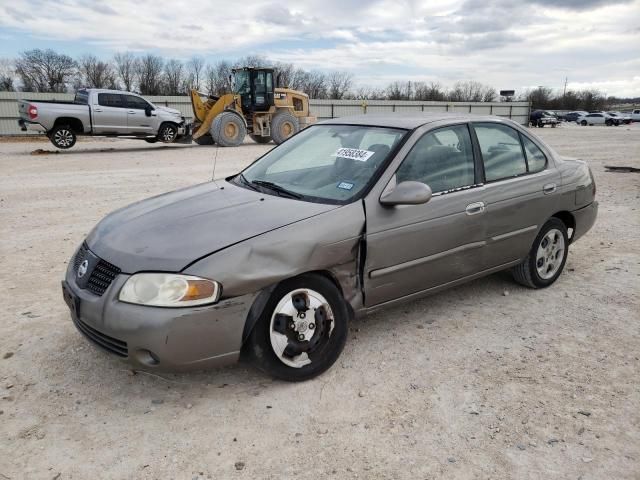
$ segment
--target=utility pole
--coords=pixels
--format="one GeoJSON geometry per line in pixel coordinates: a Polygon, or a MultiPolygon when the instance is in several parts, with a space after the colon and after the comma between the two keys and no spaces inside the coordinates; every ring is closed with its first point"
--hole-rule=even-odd
{"type": "Polygon", "coordinates": [[[563,94],[563,99],[566,95],[566,92],[568,80],[568,77],[565,77],[564,89],[563,94]]]}

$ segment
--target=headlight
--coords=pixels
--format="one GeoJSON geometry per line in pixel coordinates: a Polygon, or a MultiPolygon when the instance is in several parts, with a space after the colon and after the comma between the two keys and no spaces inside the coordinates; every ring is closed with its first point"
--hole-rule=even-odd
{"type": "Polygon", "coordinates": [[[156,273],[139,273],[130,277],[120,291],[119,300],[123,302],[150,306],[167,307],[183,307],[215,303],[219,298],[221,291],[221,285],[215,281],[193,276],[176,274],[156,273]]]}

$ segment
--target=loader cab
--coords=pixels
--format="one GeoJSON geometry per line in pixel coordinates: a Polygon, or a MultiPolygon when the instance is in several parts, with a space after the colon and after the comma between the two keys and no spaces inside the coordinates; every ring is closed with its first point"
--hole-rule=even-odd
{"type": "Polygon", "coordinates": [[[248,68],[233,69],[233,91],[241,97],[242,108],[244,112],[263,111],[268,111],[274,104],[274,92],[273,69],[269,68],[258,68],[248,67],[248,68]]]}

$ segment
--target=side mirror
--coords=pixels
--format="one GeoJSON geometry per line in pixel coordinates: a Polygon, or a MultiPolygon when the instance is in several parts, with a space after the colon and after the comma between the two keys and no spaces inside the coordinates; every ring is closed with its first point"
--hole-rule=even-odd
{"type": "Polygon", "coordinates": [[[152,108],[149,106],[148,105],[145,109],[145,115],[148,117],[150,117],[152,112],[152,108]]]}
{"type": "Polygon", "coordinates": [[[399,183],[388,191],[384,192],[380,198],[380,203],[385,206],[408,205],[414,205],[427,203],[432,198],[432,191],[430,187],[423,183],[415,181],[405,181],[399,183]]]}

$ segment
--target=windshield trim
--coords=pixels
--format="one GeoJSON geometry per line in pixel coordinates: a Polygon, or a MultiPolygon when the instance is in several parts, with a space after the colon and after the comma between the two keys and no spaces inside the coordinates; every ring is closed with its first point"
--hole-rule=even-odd
{"type": "MultiPolygon", "coordinates": [[[[374,124],[342,123],[333,123],[330,122],[311,125],[305,129],[300,130],[279,145],[273,148],[277,148],[296,136],[301,132],[307,129],[322,126],[350,126],[366,128],[381,128],[392,129],[404,132],[402,137],[388,154],[385,160],[378,168],[371,177],[365,186],[355,195],[345,200],[332,199],[323,197],[318,197],[297,192],[301,195],[301,199],[290,198],[290,200],[335,205],[347,205],[358,201],[368,194],[388,167],[400,150],[418,127],[411,129],[374,124]]],[[[244,177],[244,172],[254,165],[274,149],[271,149],[260,156],[238,173],[225,178],[226,181],[233,184],[247,189],[252,189],[241,180],[240,176],[244,177]]],[[[263,191],[262,193],[273,196],[280,196],[275,192],[263,191]]]]}

